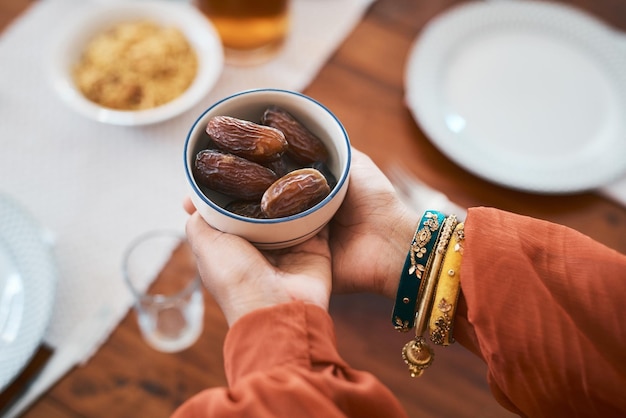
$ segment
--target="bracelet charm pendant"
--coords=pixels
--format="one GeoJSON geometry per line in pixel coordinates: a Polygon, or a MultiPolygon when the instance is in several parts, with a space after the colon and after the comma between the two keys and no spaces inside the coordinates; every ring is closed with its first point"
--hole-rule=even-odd
{"type": "Polygon", "coordinates": [[[408,365],[411,378],[412,377],[419,377],[427,367],[428,368],[433,363],[434,357],[434,352],[430,346],[428,345],[423,337],[419,336],[414,339],[406,343],[402,350],[402,355],[404,362],[408,365]]]}

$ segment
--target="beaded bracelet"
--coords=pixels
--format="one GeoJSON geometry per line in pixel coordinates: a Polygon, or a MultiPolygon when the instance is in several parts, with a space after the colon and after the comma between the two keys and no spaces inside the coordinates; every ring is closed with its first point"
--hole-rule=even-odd
{"type": "Polygon", "coordinates": [[[411,377],[420,377],[424,370],[430,366],[434,360],[434,352],[431,347],[427,344],[423,336],[426,329],[426,318],[429,317],[434,291],[437,286],[437,281],[442,261],[448,245],[449,240],[457,223],[456,215],[451,215],[445,219],[438,241],[436,249],[433,256],[432,264],[429,269],[423,289],[420,293],[415,325],[416,333],[416,337],[412,340],[405,344],[402,350],[402,356],[405,363],[409,368],[411,377]]]}
{"type": "Polygon", "coordinates": [[[398,289],[392,315],[392,323],[397,331],[406,332],[414,327],[417,301],[423,274],[428,274],[432,253],[438,238],[440,229],[445,218],[443,213],[436,211],[426,211],[417,227],[407,255],[399,282],[398,289]]]}
{"type": "Polygon", "coordinates": [[[463,251],[464,229],[464,223],[459,223],[455,229],[447,249],[439,275],[437,287],[429,322],[429,332],[431,341],[435,344],[446,346],[454,342],[453,333],[454,318],[456,310],[458,298],[460,291],[460,267],[463,251]]]}

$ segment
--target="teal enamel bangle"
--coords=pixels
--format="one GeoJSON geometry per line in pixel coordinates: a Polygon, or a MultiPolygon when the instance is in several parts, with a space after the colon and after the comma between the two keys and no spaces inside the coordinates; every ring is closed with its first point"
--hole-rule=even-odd
{"type": "Polygon", "coordinates": [[[417,302],[422,276],[428,273],[430,260],[432,259],[433,250],[437,242],[439,233],[446,215],[440,212],[429,210],[425,212],[418,225],[407,255],[400,278],[392,315],[392,323],[396,330],[403,332],[407,332],[415,326],[415,321],[417,302]]]}

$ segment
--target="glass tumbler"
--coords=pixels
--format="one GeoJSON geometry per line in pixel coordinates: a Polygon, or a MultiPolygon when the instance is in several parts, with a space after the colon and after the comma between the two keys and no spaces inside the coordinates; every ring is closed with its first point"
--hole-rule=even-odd
{"type": "Polygon", "coordinates": [[[184,235],[171,231],[153,231],[137,237],[128,247],[123,258],[123,273],[125,281],[134,297],[134,303],[139,327],[145,341],[156,350],[164,352],[175,352],[183,350],[193,345],[203,331],[204,302],[202,285],[197,269],[195,258],[184,235]]]}

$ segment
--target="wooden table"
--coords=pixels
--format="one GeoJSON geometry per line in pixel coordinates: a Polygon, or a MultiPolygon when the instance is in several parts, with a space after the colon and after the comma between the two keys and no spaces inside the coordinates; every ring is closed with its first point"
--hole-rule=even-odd
{"type": "MultiPolygon", "coordinates": [[[[368,154],[384,169],[397,162],[411,168],[424,182],[442,191],[458,204],[465,206],[487,205],[568,225],[621,252],[626,254],[626,209],[592,193],[569,196],[541,196],[506,189],[484,181],[458,167],[435,148],[422,132],[404,105],[403,74],[409,48],[425,23],[435,15],[462,1],[444,0],[378,0],[322,70],[305,92],[326,104],[342,120],[355,146],[368,154]]],[[[194,347],[178,354],[164,354],[151,350],[139,337],[134,314],[129,314],[116,329],[111,337],[85,366],[74,368],[25,413],[25,417],[67,418],[72,417],[166,417],[186,399],[205,388],[225,384],[223,369],[222,346],[227,328],[223,316],[208,294],[204,335],[194,347]]],[[[392,302],[370,295],[333,296],[331,312],[335,319],[339,351],[352,366],[373,372],[396,393],[411,417],[499,417],[508,415],[492,400],[485,378],[486,369],[483,363],[457,345],[437,350],[437,362],[422,379],[410,379],[400,356],[400,350],[407,337],[391,331],[388,322],[392,302]]],[[[612,26],[626,31],[626,3],[622,0],[574,0],[568,1],[604,19],[612,26]]],[[[0,3],[0,30],[32,4],[32,0],[13,0],[0,3]]]]}

